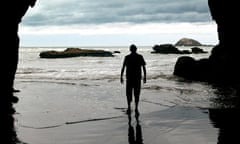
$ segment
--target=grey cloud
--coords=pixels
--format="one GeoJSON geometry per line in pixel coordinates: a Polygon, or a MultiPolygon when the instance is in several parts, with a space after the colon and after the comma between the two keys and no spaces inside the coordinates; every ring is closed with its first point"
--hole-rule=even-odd
{"type": "Polygon", "coordinates": [[[106,0],[102,1],[90,0],[45,0],[39,1],[37,4],[34,8],[36,10],[27,13],[29,14],[24,17],[23,25],[28,25],[36,26],[49,25],[65,25],[88,24],[96,24],[113,23],[124,22],[135,23],[164,22],[205,22],[211,20],[207,3],[207,0],[106,0]]]}

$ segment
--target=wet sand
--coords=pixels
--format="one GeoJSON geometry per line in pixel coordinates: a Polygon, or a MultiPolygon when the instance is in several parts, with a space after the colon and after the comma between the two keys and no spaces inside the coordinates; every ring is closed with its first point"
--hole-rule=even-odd
{"type": "Polygon", "coordinates": [[[15,125],[17,136],[21,141],[30,144],[196,144],[217,144],[218,138],[218,133],[219,129],[214,127],[210,118],[208,109],[194,107],[190,106],[170,105],[160,105],[156,102],[151,103],[147,101],[141,100],[140,105],[140,116],[136,118],[134,111],[132,112],[130,118],[125,112],[125,99],[119,102],[119,105],[109,102],[105,104],[99,104],[100,100],[92,101],[92,99],[82,99],[77,104],[76,99],[73,99],[75,91],[74,86],[69,85],[69,86],[53,83],[25,82],[17,82],[15,86],[21,90],[21,92],[16,94],[19,98],[19,102],[13,106],[16,108],[15,121],[15,125]]]}

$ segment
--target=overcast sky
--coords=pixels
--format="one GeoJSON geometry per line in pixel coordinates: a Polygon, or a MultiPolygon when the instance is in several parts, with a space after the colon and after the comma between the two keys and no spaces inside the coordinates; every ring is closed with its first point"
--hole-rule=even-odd
{"type": "Polygon", "coordinates": [[[38,0],[34,8],[30,8],[22,21],[20,29],[21,45],[28,46],[40,45],[44,46],[83,45],[127,45],[131,43],[136,43],[140,45],[153,45],[157,43],[171,43],[182,37],[191,37],[203,42],[204,43],[216,43],[216,25],[212,20],[210,16],[207,0],[102,0],[38,0]]]}

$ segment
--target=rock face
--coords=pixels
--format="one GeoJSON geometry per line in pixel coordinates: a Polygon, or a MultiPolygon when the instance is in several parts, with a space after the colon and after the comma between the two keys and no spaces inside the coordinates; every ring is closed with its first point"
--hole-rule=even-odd
{"type": "Polygon", "coordinates": [[[72,57],[87,56],[104,57],[110,57],[115,56],[112,53],[112,52],[101,50],[91,50],[87,49],[71,48],[67,48],[66,50],[62,51],[47,51],[41,52],[39,56],[41,57],[39,58],[63,58],[72,57]]]}
{"type": "Polygon", "coordinates": [[[183,38],[179,40],[175,45],[176,46],[201,46],[203,45],[199,42],[193,39],[189,38],[183,38]]]}
{"type": "Polygon", "coordinates": [[[240,50],[239,45],[235,42],[239,41],[237,34],[238,34],[240,28],[239,25],[239,21],[234,21],[233,23],[233,18],[237,18],[240,10],[237,6],[238,5],[236,1],[214,0],[208,0],[210,11],[213,19],[216,23],[218,28],[217,27],[219,43],[212,48],[211,54],[208,59],[202,60],[197,60],[189,58],[184,57],[180,57],[177,61],[175,65],[174,74],[186,78],[213,83],[228,85],[235,87],[240,88],[240,71],[239,64],[240,66],[239,55],[240,50]],[[192,76],[184,75],[183,72],[187,73],[192,76]],[[198,69],[199,71],[193,71],[192,68],[198,69]],[[204,69],[204,72],[200,72],[204,69]]]}

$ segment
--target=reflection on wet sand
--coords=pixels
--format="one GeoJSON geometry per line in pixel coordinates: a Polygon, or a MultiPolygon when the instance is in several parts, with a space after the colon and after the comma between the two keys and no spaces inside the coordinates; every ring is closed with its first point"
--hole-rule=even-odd
{"type": "Polygon", "coordinates": [[[144,144],[143,142],[142,129],[139,121],[139,117],[138,113],[135,117],[136,119],[136,124],[135,131],[133,125],[132,126],[132,121],[131,114],[128,114],[128,121],[129,119],[128,123],[129,127],[128,128],[128,140],[129,144],[144,144]],[[136,130],[136,134],[135,132],[136,130]]]}

